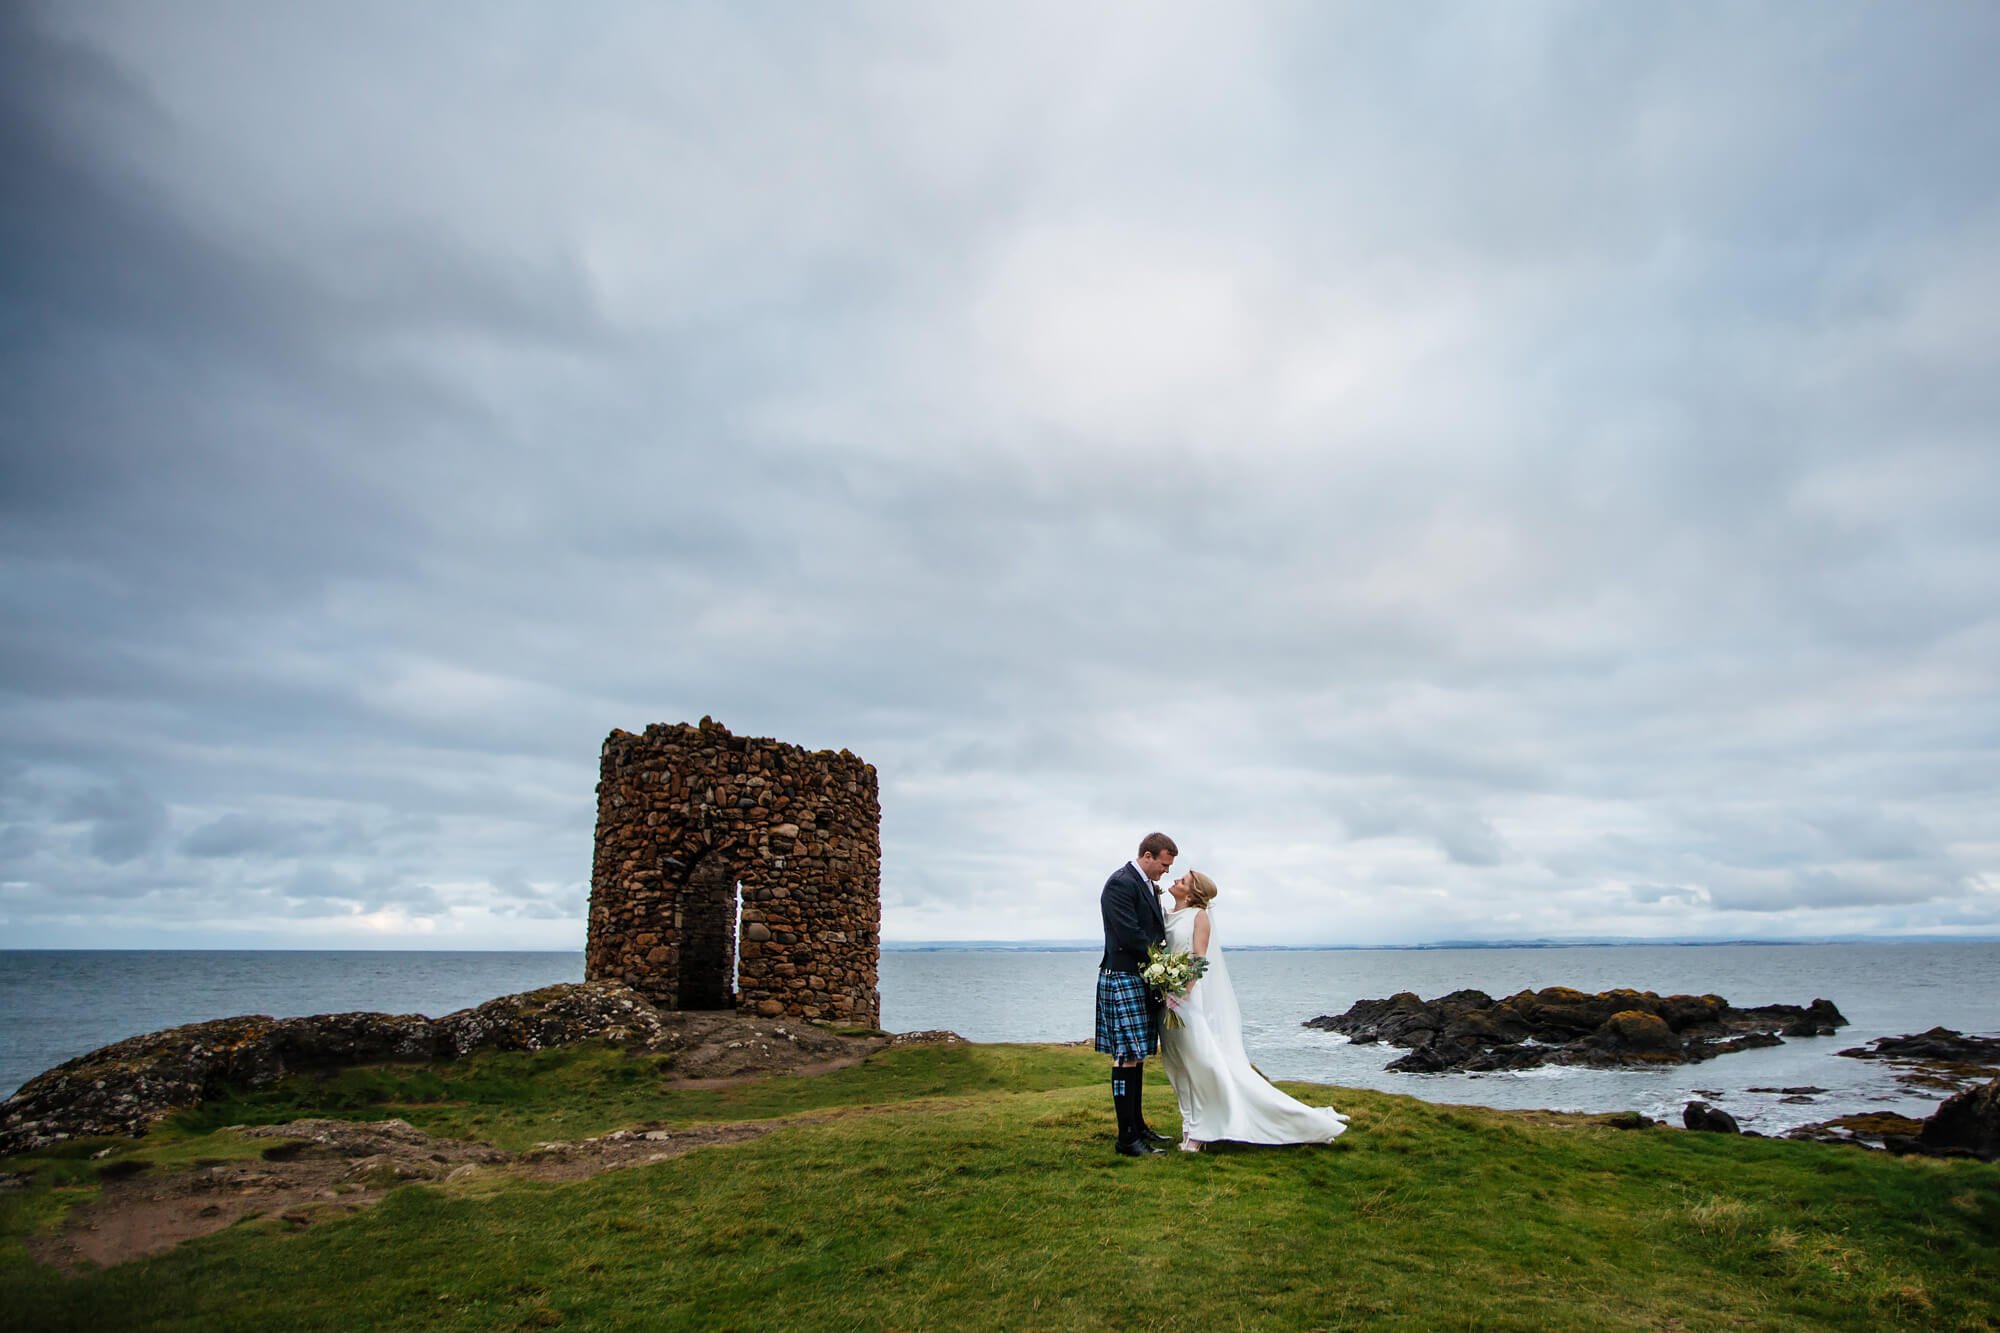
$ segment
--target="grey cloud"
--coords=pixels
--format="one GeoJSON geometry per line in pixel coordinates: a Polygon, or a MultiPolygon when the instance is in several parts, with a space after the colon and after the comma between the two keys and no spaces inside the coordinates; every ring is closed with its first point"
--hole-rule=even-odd
{"type": "Polygon", "coordinates": [[[457,914],[561,920],[588,865],[596,746],[609,728],[714,714],[738,730],[857,750],[883,768],[890,913],[959,913],[1140,821],[1229,848],[1244,882],[1418,884],[1481,909],[1584,913],[1615,882],[1638,909],[1762,913],[1782,932],[1838,910],[1887,931],[1952,918],[1988,859],[1977,807],[1995,788],[2000,477],[1984,444],[2000,411],[1994,109],[1986,12],[1481,11],[948,10],[802,13],[773,28],[725,11],[618,9],[560,31],[497,11],[474,37],[442,43],[391,7],[325,13],[113,6],[8,10],[0,52],[0,149],[6,306],[0,610],[17,629],[0,666],[9,874],[51,920],[67,892],[257,912],[399,905],[446,931],[457,914]]]}
{"type": "Polygon", "coordinates": [[[1362,839],[1408,835],[1429,840],[1458,864],[1478,867],[1495,866],[1507,858],[1506,843],[1486,820],[1468,812],[1441,808],[1428,808],[1406,803],[1381,805],[1364,804],[1343,806],[1340,816],[1351,838],[1362,839]]]}
{"type": "Polygon", "coordinates": [[[74,793],[64,804],[59,817],[86,825],[85,845],[92,856],[113,866],[137,859],[155,848],[164,836],[169,823],[166,805],[134,781],[126,780],[115,785],[74,793]]]}
{"type": "Polygon", "coordinates": [[[295,915],[316,916],[325,913],[327,902],[350,904],[363,913],[395,907],[415,917],[445,911],[450,904],[435,888],[427,884],[409,882],[389,873],[355,874],[316,864],[302,867],[277,888],[291,903],[295,915]]]}
{"type": "Polygon", "coordinates": [[[1647,884],[1633,884],[1628,891],[1636,902],[1651,904],[1664,903],[1695,905],[1705,901],[1706,895],[1698,889],[1669,885],[1647,884]]]}
{"type": "Polygon", "coordinates": [[[1725,874],[1709,890],[1710,901],[1718,909],[1767,913],[1801,909],[1821,911],[1844,908],[1910,905],[1963,896],[1967,887],[1962,881],[1928,877],[1913,880],[1900,877],[1891,878],[1869,869],[1847,874],[1818,868],[1785,874],[1774,881],[1757,881],[1725,874]]]}
{"type": "Polygon", "coordinates": [[[541,920],[581,920],[588,908],[589,884],[585,882],[565,883],[549,889],[538,888],[518,874],[502,874],[491,878],[488,882],[501,913],[511,917],[541,920]]]}
{"type": "Polygon", "coordinates": [[[277,821],[230,813],[192,831],[180,844],[180,850],[186,855],[199,858],[219,858],[249,855],[293,855],[304,849],[310,841],[306,831],[277,821]]]}
{"type": "Polygon", "coordinates": [[[1813,818],[1813,822],[1838,854],[1844,857],[1875,862],[1896,862],[1939,859],[1944,856],[1944,850],[1929,829],[1916,819],[1888,814],[1878,809],[1860,806],[1813,818]]]}

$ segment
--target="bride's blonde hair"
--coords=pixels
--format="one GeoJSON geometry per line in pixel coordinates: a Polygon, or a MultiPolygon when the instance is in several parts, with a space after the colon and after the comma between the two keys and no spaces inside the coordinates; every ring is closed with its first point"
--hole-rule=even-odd
{"type": "Polygon", "coordinates": [[[1204,910],[1216,896],[1218,891],[1216,884],[1211,878],[1199,871],[1190,871],[1188,875],[1188,892],[1190,905],[1204,910]]]}

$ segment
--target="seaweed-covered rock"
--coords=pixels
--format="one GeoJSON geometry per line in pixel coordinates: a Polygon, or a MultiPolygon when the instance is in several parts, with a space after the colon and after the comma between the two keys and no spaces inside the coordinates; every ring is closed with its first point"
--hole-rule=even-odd
{"type": "Polygon", "coordinates": [[[1818,998],[1809,1006],[1771,1005],[1739,1010],[1719,996],[1660,995],[1626,989],[1589,994],[1563,986],[1524,991],[1497,1001],[1477,990],[1459,990],[1426,1002],[1411,992],[1355,1003],[1347,1012],[1308,1019],[1305,1026],[1340,1032],[1359,1043],[1382,1041],[1410,1051],[1386,1066],[1396,1072],[1482,1071],[1527,1068],[1546,1063],[1609,1066],[1681,1063],[1753,1047],[1781,1044],[1780,1031],[1792,1035],[1825,1033],[1847,1022],[1832,1003],[1818,998]]]}
{"type": "Polygon", "coordinates": [[[1615,1013],[1591,1033],[1580,1040],[1580,1048],[1643,1061],[1650,1060],[1678,1062],[1683,1056],[1683,1041],[1659,1015],[1648,1011],[1635,1009],[1615,1013]]]}

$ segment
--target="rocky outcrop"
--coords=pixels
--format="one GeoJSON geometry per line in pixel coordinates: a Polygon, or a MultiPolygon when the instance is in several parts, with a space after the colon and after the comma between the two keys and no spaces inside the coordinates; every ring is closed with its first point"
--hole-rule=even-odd
{"type": "Polygon", "coordinates": [[[1984,1161],[2000,1160],[2000,1077],[1980,1087],[1966,1090],[1949,1098],[1925,1121],[1918,1138],[1923,1151],[1936,1155],[1968,1154],[1984,1161]]]}
{"type": "Polygon", "coordinates": [[[1922,1033],[1876,1039],[1866,1047],[1852,1048],[1837,1053],[1847,1058],[1945,1061],[1972,1064],[1979,1063],[2000,1064],[2000,1036],[1968,1036],[1948,1028],[1934,1027],[1922,1033]]]}
{"type": "MultiPolygon", "coordinates": [[[[856,1056],[891,1042],[887,1034],[846,1034],[737,1014],[663,1012],[622,984],[590,982],[551,986],[494,1000],[435,1019],[419,1015],[348,1013],[284,1019],[250,1016],[215,1020],[133,1037],[75,1058],[28,1081],[0,1107],[0,1155],[30,1150],[76,1136],[141,1135],[156,1119],[231,1087],[266,1087],[289,1075],[368,1063],[451,1060],[479,1051],[533,1051],[593,1040],[672,1057],[677,1077],[730,1078],[856,1056]]],[[[913,1034],[910,1040],[956,1040],[951,1034],[913,1034]]]]}
{"type": "Polygon", "coordinates": [[[1830,1120],[1797,1126],[1784,1132],[1784,1138],[1835,1144],[1844,1144],[1907,1153],[1922,1151],[1917,1140],[1925,1122],[1894,1112],[1873,1111],[1836,1117],[1830,1120]]]}
{"type": "Polygon", "coordinates": [[[1986,1161],[2000,1160],[2000,1077],[1953,1095],[1921,1121],[1893,1112],[1870,1112],[1844,1116],[1793,1128],[1784,1137],[1883,1149],[1894,1153],[1950,1157],[1973,1157],[1986,1161]]]}
{"type": "Polygon", "coordinates": [[[1461,990],[1426,1001],[1411,992],[1358,1002],[1342,1014],[1311,1018],[1304,1026],[1344,1033],[1357,1043],[1384,1042],[1410,1051],[1386,1067],[1396,1072],[1491,1071],[1527,1068],[1550,1063],[1601,1066],[1680,1064],[1746,1048],[1780,1044],[1783,1036],[1826,1035],[1848,1022],[1831,1002],[1817,998],[1809,1006],[1771,1005],[1736,1009],[1720,996],[1661,995],[1624,989],[1592,994],[1554,986],[1497,1000],[1478,990],[1461,990]]]}
{"type": "Polygon", "coordinates": [[[1897,1081],[1909,1087],[1954,1092],[1966,1090],[2000,1075],[2000,1036],[1968,1036],[1948,1028],[1934,1027],[1922,1033],[1874,1039],[1868,1046],[1846,1049],[1837,1054],[1847,1058],[1885,1061],[1895,1067],[1897,1081]]]}

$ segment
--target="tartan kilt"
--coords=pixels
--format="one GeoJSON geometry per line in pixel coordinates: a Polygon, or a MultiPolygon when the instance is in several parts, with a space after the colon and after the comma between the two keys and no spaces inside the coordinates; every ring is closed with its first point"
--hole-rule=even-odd
{"type": "Polygon", "coordinates": [[[1149,1000],[1145,986],[1137,975],[1100,971],[1096,995],[1095,1049],[1113,1056],[1115,1061],[1139,1060],[1158,1051],[1160,1039],[1159,1011],[1149,1000]]]}

